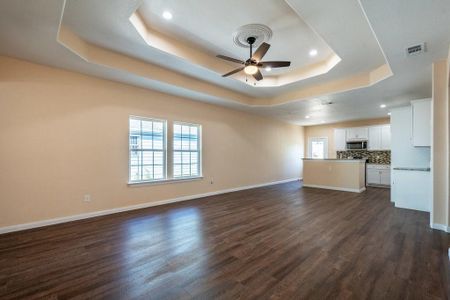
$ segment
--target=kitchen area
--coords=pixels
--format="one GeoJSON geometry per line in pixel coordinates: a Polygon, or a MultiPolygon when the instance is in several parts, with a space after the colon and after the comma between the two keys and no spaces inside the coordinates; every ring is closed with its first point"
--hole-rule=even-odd
{"type": "Polygon", "coordinates": [[[306,129],[305,136],[307,143],[305,150],[306,156],[303,160],[303,186],[309,187],[361,193],[365,191],[368,186],[379,188],[391,188],[391,201],[398,207],[426,211],[430,211],[431,191],[431,111],[431,99],[412,100],[410,105],[389,109],[390,118],[358,121],[326,125],[316,125],[306,129]]]}

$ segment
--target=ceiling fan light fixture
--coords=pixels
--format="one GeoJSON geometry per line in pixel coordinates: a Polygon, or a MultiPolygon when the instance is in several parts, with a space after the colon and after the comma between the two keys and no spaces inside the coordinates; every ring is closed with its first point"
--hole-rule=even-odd
{"type": "Polygon", "coordinates": [[[249,65],[244,68],[244,72],[249,75],[253,75],[257,73],[258,71],[258,67],[257,67],[253,65],[249,65]]]}

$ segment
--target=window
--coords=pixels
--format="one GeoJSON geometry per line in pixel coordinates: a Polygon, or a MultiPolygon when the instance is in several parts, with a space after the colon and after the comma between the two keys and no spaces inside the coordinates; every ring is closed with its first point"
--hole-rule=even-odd
{"type": "Polygon", "coordinates": [[[162,180],[166,178],[166,121],[160,120],[150,119],[135,117],[130,117],[129,122],[129,182],[141,182],[162,180]]]}
{"type": "Polygon", "coordinates": [[[173,128],[174,128],[173,137],[173,178],[196,177],[201,176],[201,152],[200,135],[201,127],[200,125],[175,122],[173,128]]]}
{"type": "Polygon", "coordinates": [[[309,139],[308,148],[309,146],[309,157],[315,159],[320,159],[327,158],[328,156],[328,138],[315,137],[309,139]]]}

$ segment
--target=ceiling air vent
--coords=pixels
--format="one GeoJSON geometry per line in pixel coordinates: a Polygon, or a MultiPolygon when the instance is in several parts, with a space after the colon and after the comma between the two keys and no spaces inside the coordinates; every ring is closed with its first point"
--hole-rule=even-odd
{"type": "Polygon", "coordinates": [[[420,44],[414,45],[407,48],[406,51],[408,56],[417,55],[418,55],[426,51],[425,44],[426,43],[422,43],[420,44]]]}

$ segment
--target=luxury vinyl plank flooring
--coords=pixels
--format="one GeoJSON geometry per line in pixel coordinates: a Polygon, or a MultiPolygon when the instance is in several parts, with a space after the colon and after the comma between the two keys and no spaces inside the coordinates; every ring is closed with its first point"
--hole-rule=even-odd
{"type": "Polygon", "coordinates": [[[0,299],[48,298],[52,299],[89,299],[96,298],[119,299],[371,299],[449,299],[449,261],[447,255],[450,235],[429,228],[428,213],[394,208],[389,199],[389,190],[371,188],[361,194],[302,188],[299,182],[290,183],[209,197],[186,202],[155,207],[9,234],[0,235],[0,299]]]}

